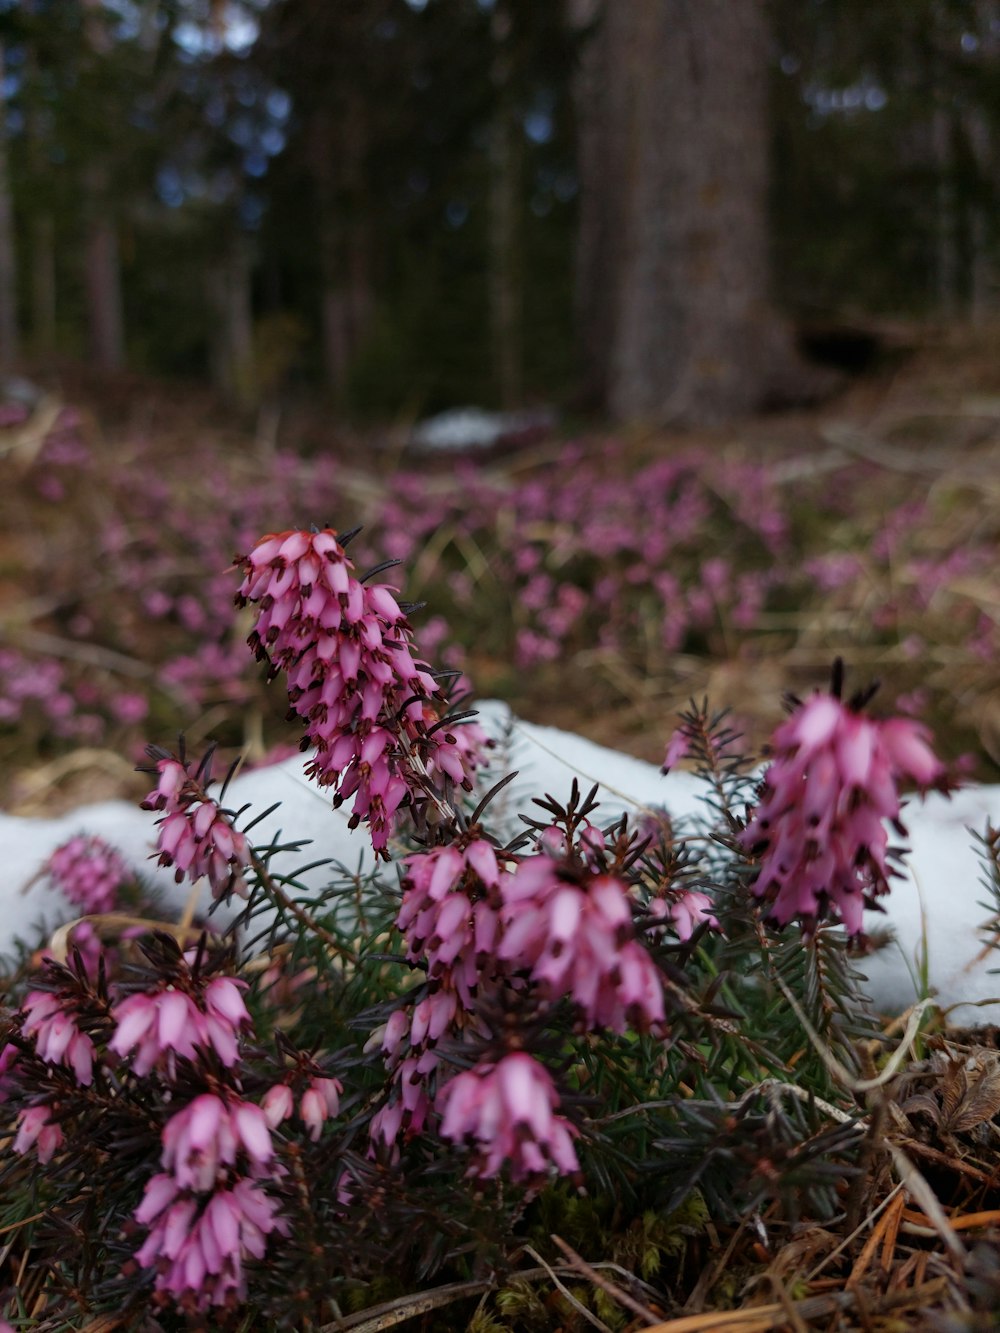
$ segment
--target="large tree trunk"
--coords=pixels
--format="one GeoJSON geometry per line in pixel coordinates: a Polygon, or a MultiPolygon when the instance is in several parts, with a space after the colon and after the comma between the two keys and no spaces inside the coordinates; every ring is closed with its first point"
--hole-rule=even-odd
{"type": "MultiPolygon", "coordinates": [[[[610,0],[599,15],[595,33],[584,48],[579,87],[581,193],[579,292],[584,348],[593,391],[616,417],[709,423],[755,409],[768,396],[768,357],[787,357],[768,304],[767,186],[768,182],[767,56],[764,0],[610,0]]],[[[575,0],[575,18],[586,17],[587,0],[575,0]]]]}
{"type": "Polygon", "coordinates": [[[54,223],[50,214],[43,213],[34,219],[32,226],[31,301],[31,326],[34,351],[37,355],[49,357],[55,354],[57,334],[57,296],[54,223]]]}
{"type": "Polygon", "coordinates": [[[86,236],[84,258],[88,314],[92,360],[99,370],[116,373],[125,366],[124,327],[117,228],[112,218],[98,210],[93,208],[86,236]]]}
{"type": "Polygon", "coordinates": [[[489,235],[490,269],[489,295],[494,374],[502,408],[509,409],[519,406],[522,396],[520,232],[521,166],[521,131],[512,97],[512,17],[508,0],[497,0],[492,19],[493,56],[492,77],[495,99],[490,148],[490,218],[489,235]]]}
{"type": "Polygon", "coordinates": [[[958,203],[955,189],[953,140],[954,130],[951,114],[946,105],[938,105],[934,110],[932,124],[932,140],[937,180],[936,191],[936,222],[935,270],[937,302],[942,313],[949,318],[957,317],[960,299],[959,280],[958,221],[958,203]]]}
{"type": "MultiPolygon", "coordinates": [[[[94,160],[84,172],[84,199],[86,232],[84,246],[84,269],[91,356],[96,368],[106,372],[117,372],[125,368],[124,308],[123,304],[118,226],[109,204],[111,169],[106,161],[94,160]]],[[[99,58],[106,57],[112,48],[109,16],[101,0],[83,0],[85,42],[99,58]]]]}
{"type": "Polygon", "coordinates": [[[212,320],[213,338],[210,350],[212,380],[216,387],[238,407],[247,408],[255,405],[257,396],[252,287],[253,259],[247,237],[241,236],[233,240],[224,258],[210,268],[207,281],[212,320]]]}
{"type": "MultiPolygon", "coordinates": [[[[14,230],[13,207],[10,188],[7,148],[6,106],[0,93],[0,371],[8,372],[19,353],[17,310],[17,273],[14,230]]],[[[5,72],[3,47],[0,43],[0,85],[3,81],[5,72]]]]}
{"type": "Polygon", "coordinates": [[[354,360],[370,328],[373,305],[370,252],[370,212],[365,191],[365,161],[368,144],[365,111],[361,98],[354,90],[348,95],[344,111],[336,121],[327,109],[317,115],[313,131],[318,220],[320,234],[321,312],[324,375],[327,386],[338,396],[344,393],[354,360]]]}

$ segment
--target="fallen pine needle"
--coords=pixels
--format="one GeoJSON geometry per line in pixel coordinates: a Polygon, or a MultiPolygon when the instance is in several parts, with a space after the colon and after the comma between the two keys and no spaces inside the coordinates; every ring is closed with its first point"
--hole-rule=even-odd
{"type": "MultiPolygon", "coordinates": [[[[850,1272],[845,1286],[849,1289],[856,1286],[867,1270],[876,1251],[892,1228],[893,1238],[898,1233],[899,1215],[905,1203],[905,1195],[901,1190],[892,1200],[874,1226],[850,1272]]],[[[883,1264],[885,1255],[883,1248],[883,1264]]]]}
{"type": "MultiPolygon", "coordinates": [[[[956,1231],[994,1226],[1000,1226],[1000,1209],[984,1211],[956,1216],[950,1216],[948,1220],[951,1227],[956,1231]]],[[[924,1213],[909,1209],[905,1209],[902,1213],[902,1220],[911,1224],[925,1228],[931,1227],[931,1220],[924,1213]]]]}

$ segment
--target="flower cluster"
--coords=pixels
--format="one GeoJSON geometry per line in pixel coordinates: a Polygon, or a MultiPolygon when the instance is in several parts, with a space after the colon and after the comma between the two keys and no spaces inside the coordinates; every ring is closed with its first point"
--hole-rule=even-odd
{"type": "Polygon", "coordinates": [[[647,910],[655,923],[667,923],[683,943],[689,940],[696,930],[704,924],[717,931],[720,927],[718,919],[714,914],[714,902],[708,894],[694,889],[685,889],[651,899],[647,910]]]}
{"type": "Polygon", "coordinates": [[[490,966],[499,934],[499,920],[489,894],[499,885],[500,873],[495,848],[480,836],[407,857],[403,901],[396,923],[408,941],[408,957],[414,961],[425,958],[431,978],[448,976],[468,1009],[472,1006],[472,993],[479,981],[482,968],[490,966]]]}
{"type": "Polygon", "coordinates": [[[156,1267],[155,1289],[203,1311],[211,1305],[223,1305],[234,1295],[238,1298],[246,1297],[245,1258],[263,1259],[268,1237],[273,1231],[288,1234],[288,1222],[277,1215],[278,1205],[256,1182],[242,1177],[229,1187],[215,1191],[199,1214],[198,1201],[180,1194],[172,1177],[161,1175],[152,1179],[134,1215],[137,1222],[150,1227],[149,1235],[135,1256],[140,1267],[156,1267]]]}
{"type": "Polygon", "coordinates": [[[119,852],[98,836],[88,836],[80,834],[60,845],[52,854],[42,868],[42,873],[74,904],[87,914],[105,913],[115,909],[120,889],[135,877],[119,852]]]}
{"type": "MultiPolygon", "coordinates": [[[[215,900],[234,894],[245,898],[247,890],[242,872],[251,862],[250,848],[244,835],[233,827],[231,819],[215,800],[209,798],[201,781],[190,773],[188,765],[154,747],[150,747],[149,754],[156,761],[157,785],[141,804],[144,809],[165,811],[158,823],[157,847],[160,865],[175,866],[177,882],[187,877],[193,882],[207,876],[215,900]]],[[[199,772],[204,772],[206,767],[203,763],[199,772]]]]}
{"type": "Polygon", "coordinates": [[[494,1064],[481,1064],[454,1077],[440,1089],[438,1096],[442,1138],[473,1144],[477,1154],[469,1173],[484,1177],[495,1176],[506,1162],[515,1181],[530,1181],[545,1177],[553,1167],[562,1174],[573,1175],[580,1170],[572,1139],[579,1133],[567,1119],[555,1112],[560,1100],[550,1075],[544,1066],[525,1052],[513,1052],[494,1064]]]}
{"type": "MultiPolygon", "coordinates": [[[[462,1048],[468,1053],[491,1037],[491,1029],[481,1013],[460,1001],[458,989],[450,973],[444,972],[431,982],[427,992],[416,1004],[397,1009],[380,1032],[373,1034],[392,1074],[392,1086],[389,1098],[372,1119],[370,1130],[371,1143],[395,1146],[401,1131],[409,1137],[424,1131],[434,1114],[434,1090],[442,1064],[438,1046],[444,1038],[453,1049],[462,1048]]],[[[478,996],[481,1003],[484,998],[481,987],[478,996]]]]}
{"type": "Polygon", "coordinates": [[[431,770],[470,788],[469,770],[474,756],[437,722],[433,704],[441,699],[437,683],[424,664],[414,659],[407,618],[388,585],[362,582],[332,529],[316,532],[292,531],[264,536],[239,563],[245,575],[236,600],[239,606],[254,601],[259,610],[249,641],[259,657],[270,661],[272,675],[285,671],[291,709],[305,724],[305,744],[315,748],[308,770],[320,785],[333,787],[336,805],[353,797],[352,823],[367,822],[375,851],[384,855],[396,812],[404,804],[418,805],[427,797],[431,770]]]}
{"type": "Polygon", "coordinates": [[[832,694],[815,694],[774,732],[774,758],[765,773],[759,800],[740,841],[759,858],[760,868],[752,891],[770,902],[770,914],[782,925],[798,917],[808,929],[827,917],[842,921],[850,935],[861,933],[863,908],[878,907],[878,898],[888,892],[890,877],[897,873],[891,866],[886,820],[904,837],[898,783],[909,780],[922,790],[945,786],[945,769],[932,752],[925,729],[913,721],[897,718],[882,722],[867,718],[832,694]]]}
{"type": "Polygon", "coordinates": [[[44,1103],[23,1110],[18,1117],[18,1129],[13,1144],[13,1152],[25,1155],[32,1147],[36,1150],[39,1163],[43,1165],[52,1159],[55,1153],[63,1142],[64,1136],[60,1125],[52,1119],[52,1109],[44,1103]]]}
{"type": "MultiPolygon", "coordinates": [[[[339,1079],[326,1077],[312,1077],[298,1100],[298,1114],[312,1141],[318,1141],[326,1120],[338,1115],[343,1086],[339,1079]]],[[[273,1129],[292,1116],[295,1109],[295,1098],[292,1088],[285,1082],[271,1087],[265,1095],[261,1105],[268,1126],[273,1129]]]]}
{"type": "Polygon", "coordinates": [[[496,949],[497,957],[514,967],[528,969],[532,978],[552,997],[567,996],[578,1006],[586,1026],[624,1032],[629,1026],[646,1029],[664,1024],[664,996],[658,971],[644,947],[633,938],[632,908],[628,890],[621,878],[542,853],[527,858],[501,883],[503,935],[496,949]]]}
{"type": "Polygon", "coordinates": [[[166,982],[160,990],[136,992],[117,1003],[112,1012],[117,1028],[109,1044],[111,1050],[124,1057],[134,1050],[133,1067],[137,1075],[145,1076],[161,1061],[172,1071],[176,1056],[193,1061],[200,1051],[213,1050],[225,1067],[234,1067],[238,1058],[239,1029],[250,1024],[250,1018],[241,993],[246,983],[228,976],[215,976],[203,986],[190,981],[190,992],[179,988],[179,976],[166,982]]]}
{"type": "Polygon", "coordinates": [[[278,1205],[257,1182],[274,1174],[274,1150],[263,1109],[251,1103],[204,1093],[172,1116],[163,1128],[161,1165],[166,1169],[149,1180],[134,1215],[137,1222],[149,1228],[149,1234],[135,1257],[141,1268],[156,1268],[155,1289],[200,1311],[246,1294],[244,1263],[247,1257],[263,1258],[268,1235],[276,1230],[287,1235],[287,1222],[278,1215],[278,1205]]]}
{"type": "Polygon", "coordinates": [[[24,1001],[21,1031],[24,1036],[33,1038],[38,1055],[43,1061],[53,1064],[61,1063],[73,1071],[79,1084],[87,1087],[93,1080],[94,1045],[90,1037],[79,1029],[74,1016],[60,996],[48,991],[31,991],[24,1001]]]}
{"type": "Polygon", "coordinates": [[[235,1165],[240,1150],[246,1155],[253,1169],[258,1171],[271,1163],[274,1151],[265,1115],[261,1108],[251,1103],[235,1099],[227,1101],[212,1093],[204,1093],[170,1118],[164,1128],[161,1164],[171,1172],[178,1188],[205,1192],[213,1189],[222,1168],[235,1165]]]}
{"type": "Polygon", "coordinates": [[[393,1091],[371,1125],[372,1142],[393,1144],[402,1129],[410,1136],[434,1120],[445,1137],[476,1144],[475,1175],[494,1176],[507,1161],[515,1180],[534,1180],[552,1170],[576,1171],[570,1122],[557,1114],[558,1094],[546,1067],[524,1052],[510,1048],[503,1017],[513,1000],[538,1016],[565,997],[577,1006],[581,1029],[664,1028],[664,996],[658,970],[634,931],[632,901],[625,881],[605,869],[615,847],[581,814],[538,829],[539,853],[521,858],[499,853],[475,825],[449,843],[408,857],[397,924],[407,940],[409,959],[427,968],[428,985],[416,1004],[396,1010],[381,1033],[381,1046],[393,1075],[393,1091]],[[462,1061],[476,1060],[472,1068],[444,1082],[445,1060],[460,1051],[462,1061]]]}

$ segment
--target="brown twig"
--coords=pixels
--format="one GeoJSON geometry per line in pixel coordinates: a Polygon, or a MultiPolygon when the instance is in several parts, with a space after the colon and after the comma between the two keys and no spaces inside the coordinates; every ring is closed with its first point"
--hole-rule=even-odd
{"type": "Polygon", "coordinates": [[[358,955],[318,922],[310,913],[286,893],[273,878],[262,860],[255,851],[251,851],[251,864],[265,890],[279,905],[282,909],[288,912],[309,929],[335,953],[353,965],[357,965],[359,959],[358,955]]]}
{"type": "MultiPolygon", "coordinates": [[[[483,1295],[498,1288],[496,1277],[448,1284],[420,1294],[400,1297],[351,1315],[342,1317],[320,1327],[317,1333],[380,1333],[417,1316],[471,1297],[483,1295]]],[[[573,1271],[557,1266],[545,1266],[509,1274],[510,1279],[522,1282],[535,1282],[555,1274],[568,1275],[573,1271]]]]}
{"type": "Polygon", "coordinates": [[[770,1283],[778,1297],[778,1301],[785,1313],[795,1333],[808,1333],[808,1330],[794,1303],[791,1299],[785,1287],[777,1273],[771,1272],[767,1275],[770,1283]]]}
{"type": "Polygon", "coordinates": [[[560,1279],[555,1269],[548,1265],[545,1261],[531,1246],[525,1245],[524,1251],[547,1271],[552,1282],[566,1301],[594,1327],[602,1333],[612,1333],[607,1325],[583,1305],[569,1290],[560,1279]]]}
{"type": "MultiPolygon", "coordinates": [[[[788,1323],[788,1313],[781,1301],[769,1304],[730,1311],[711,1311],[701,1314],[683,1316],[657,1324],[649,1329],[647,1333],[713,1333],[717,1330],[724,1330],[728,1333],[764,1333],[788,1323]]],[[[792,1307],[801,1319],[815,1319],[834,1314],[854,1304],[854,1294],[849,1292],[832,1292],[811,1297],[792,1303],[792,1307]]]]}
{"type": "Polygon", "coordinates": [[[659,1323],[659,1318],[615,1283],[605,1277],[585,1261],[558,1235],[552,1233],[551,1240],[564,1255],[569,1265],[627,1309],[651,1325],[659,1323]]]}

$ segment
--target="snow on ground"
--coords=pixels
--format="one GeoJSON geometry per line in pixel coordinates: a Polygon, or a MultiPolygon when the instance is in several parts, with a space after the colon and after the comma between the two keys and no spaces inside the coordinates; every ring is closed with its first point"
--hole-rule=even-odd
{"type": "MultiPolygon", "coordinates": [[[[915,799],[906,811],[912,849],[906,878],[896,882],[888,904],[888,917],[869,913],[870,928],[891,924],[896,941],[862,963],[874,1001],[886,1009],[903,1009],[917,998],[917,961],[926,942],[930,982],[943,1005],[963,1005],[954,1018],[963,1025],[1000,1020],[1000,976],[989,975],[989,967],[1000,967],[1000,954],[983,955],[983,936],[976,932],[991,916],[980,880],[982,870],[969,830],[984,831],[988,819],[1000,823],[1000,786],[967,788],[948,800],[934,793],[923,804],[915,799]],[[993,1003],[980,1009],[963,1007],[986,999],[993,1003]]],[[[563,801],[576,775],[585,791],[595,782],[600,783],[601,823],[608,823],[621,811],[664,806],[676,820],[699,813],[703,786],[690,774],[675,771],[664,778],[656,767],[565,732],[513,719],[503,704],[483,704],[481,719],[494,736],[510,736],[509,765],[520,774],[510,790],[501,794],[495,813],[512,820],[516,807],[528,811],[531,796],[547,793],[563,801]]],[[[0,952],[8,952],[16,936],[34,941],[40,921],[51,927],[70,916],[60,896],[39,883],[24,891],[53,850],[76,833],[98,834],[119,848],[128,860],[161,890],[170,906],[179,914],[190,892],[148,859],[155,835],[155,816],[125,802],[108,802],[80,808],[56,819],[21,818],[0,813],[0,856],[5,874],[0,885],[0,952]]],[[[227,794],[227,805],[236,809],[248,803],[257,812],[280,800],[280,807],[257,826],[251,836],[258,846],[277,838],[311,840],[311,846],[295,856],[288,868],[326,856],[354,870],[373,861],[364,830],[350,831],[345,812],[331,810],[329,799],[305,779],[301,755],[282,763],[237,776],[227,794]]],[[[320,868],[303,877],[309,887],[320,887],[328,875],[320,868]]],[[[205,887],[201,906],[211,901],[205,887]]]]}

